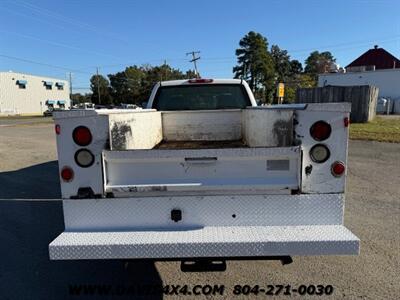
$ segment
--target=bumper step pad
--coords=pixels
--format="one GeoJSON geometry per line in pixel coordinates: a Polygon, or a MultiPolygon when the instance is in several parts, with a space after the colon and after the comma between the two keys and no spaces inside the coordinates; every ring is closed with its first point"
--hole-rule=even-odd
{"type": "Polygon", "coordinates": [[[55,260],[82,259],[137,259],[144,258],[155,259],[205,257],[239,257],[303,255],[356,255],[359,251],[359,239],[342,225],[314,225],[310,226],[245,226],[205,227],[198,229],[182,229],[175,231],[152,230],[109,232],[64,232],[55,239],[49,246],[50,259],[55,260]]]}

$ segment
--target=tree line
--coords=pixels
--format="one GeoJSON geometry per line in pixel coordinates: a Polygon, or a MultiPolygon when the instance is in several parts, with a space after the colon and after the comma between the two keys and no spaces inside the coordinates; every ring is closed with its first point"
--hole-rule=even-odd
{"type": "MultiPolygon", "coordinates": [[[[237,65],[233,67],[234,78],[241,78],[247,81],[256,98],[265,103],[273,103],[277,97],[276,93],[278,83],[285,83],[285,101],[290,102],[294,101],[296,89],[300,87],[314,87],[317,83],[318,74],[327,71],[332,63],[337,61],[330,52],[313,51],[306,59],[304,69],[301,62],[291,58],[287,50],[282,49],[277,45],[269,46],[267,38],[251,30],[239,42],[239,46],[235,52],[237,59],[237,65]]],[[[74,98],[80,102],[90,98],[93,103],[106,105],[111,104],[127,103],[140,104],[148,100],[152,88],[157,81],[196,78],[195,72],[191,70],[184,72],[165,63],[158,66],[145,65],[141,66],[134,65],[126,67],[125,70],[105,76],[101,75],[93,75],[90,80],[91,95],[79,96],[75,94],[74,98]]]]}
{"type": "Polygon", "coordinates": [[[285,83],[285,99],[288,103],[294,101],[296,89],[302,87],[313,87],[317,85],[318,74],[327,71],[332,63],[337,61],[330,52],[324,52],[312,51],[305,61],[305,67],[297,60],[292,60],[287,50],[282,49],[277,45],[273,45],[269,48],[267,38],[256,32],[251,31],[240,40],[238,49],[236,49],[237,65],[233,68],[234,78],[242,78],[246,80],[258,100],[263,102],[272,103],[277,97],[277,87],[278,83],[285,83]]]}
{"type": "Polygon", "coordinates": [[[173,68],[167,64],[163,64],[159,66],[153,66],[147,65],[139,66],[135,65],[126,67],[125,70],[112,74],[108,74],[107,77],[100,75],[93,75],[90,80],[91,95],[87,95],[80,97],[75,94],[74,96],[80,103],[90,98],[92,103],[104,105],[117,104],[123,103],[140,105],[148,100],[152,89],[155,83],[159,81],[169,80],[188,79],[195,77],[195,72],[191,70],[183,72],[178,69],[173,68]]]}

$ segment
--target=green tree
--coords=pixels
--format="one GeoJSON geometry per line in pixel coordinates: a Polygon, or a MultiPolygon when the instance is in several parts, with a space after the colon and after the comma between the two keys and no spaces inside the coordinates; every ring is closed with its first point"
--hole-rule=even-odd
{"type": "Polygon", "coordinates": [[[192,79],[197,77],[195,71],[193,70],[190,70],[186,71],[185,75],[185,79],[192,79]]]}
{"type": "Polygon", "coordinates": [[[164,65],[156,66],[145,66],[146,74],[146,80],[152,82],[152,84],[159,81],[175,80],[184,79],[185,75],[178,69],[173,68],[167,64],[162,64],[164,65]]]}
{"type": "Polygon", "coordinates": [[[303,74],[298,74],[292,77],[285,85],[285,93],[284,102],[288,103],[292,103],[295,102],[296,98],[296,92],[298,88],[309,88],[314,87],[316,86],[316,82],[314,78],[309,74],[307,74],[301,73],[303,74]]]}
{"type": "Polygon", "coordinates": [[[326,72],[329,68],[331,64],[332,63],[336,61],[336,60],[333,56],[329,51],[323,52],[322,52],[315,51],[311,53],[305,61],[305,70],[304,68],[305,73],[309,74],[315,79],[313,80],[317,80],[318,76],[318,74],[326,72]]]}
{"type": "Polygon", "coordinates": [[[292,77],[302,73],[303,69],[301,62],[300,62],[297,60],[291,60],[290,63],[290,77],[292,77]]]}
{"type": "Polygon", "coordinates": [[[278,82],[283,82],[287,80],[291,74],[291,64],[290,57],[287,51],[285,50],[280,49],[278,45],[272,45],[271,48],[271,56],[273,60],[276,74],[276,78],[278,82]]]}
{"type": "Polygon", "coordinates": [[[115,103],[141,103],[141,101],[143,90],[143,81],[146,76],[146,74],[141,67],[135,66],[126,67],[124,71],[113,74],[109,74],[108,76],[110,80],[111,90],[112,95],[115,103]]]}
{"type": "Polygon", "coordinates": [[[290,72],[289,77],[285,83],[285,89],[284,102],[287,103],[292,103],[295,101],[296,93],[297,88],[304,87],[308,86],[307,85],[305,78],[310,76],[302,73],[303,69],[302,64],[297,60],[291,60],[290,63],[290,72]]]}
{"type": "Polygon", "coordinates": [[[79,93],[72,93],[70,97],[72,101],[72,105],[75,105],[80,103],[91,102],[91,94],[85,94],[83,95],[79,93]]]}
{"type": "Polygon", "coordinates": [[[271,47],[271,55],[273,59],[275,68],[276,76],[275,87],[280,82],[285,83],[285,89],[284,102],[293,102],[295,98],[295,94],[302,71],[303,70],[302,65],[298,60],[290,60],[290,56],[288,53],[288,51],[280,49],[276,44],[271,47]]]}
{"type": "Polygon", "coordinates": [[[248,82],[251,89],[255,94],[257,98],[262,98],[265,100],[270,98],[275,88],[274,84],[275,78],[274,63],[268,49],[268,44],[267,39],[260,34],[252,31],[251,31],[241,39],[239,43],[240,48],[236,49],[237,65],[233,69],[235,79],[236,78],[242,78],[248,82]]]}
{"type": "Polygon", "coordinates": [[[167,64],[163,64],[158,66],[145,65],[141,66],[129,66],[123,71],[108,75],[110,82],[111,90],[111,94],[116,104],[123,103],[134,103],[139,105],[148,100],[152,89],[156,83],[160,81],[184,79],[195,77],[194,71],[188,70],[185,74],[178,69],[173,68],[167,64]]]}
{"type": "Polygon", "coordinates": [[[142,87],[143,91],[142,96],[142,102],[147,101],[149,97],[154,84],[160,81],[174,80],[185,79],[186,75],[182,73],[179,69],[175,69],[167,64],[163,64],[158,66],[154,66],[146,65],[142,67],[145,73],[145,78],[142,83],[142,87]]]}
{"type": "Polygon", "coordinates": [[[110,89],[109,82],[104,76],[100,75],[93,75],[90,80],[90,85],[92,92],[91,101],[96,104],[108,104],[112,104],[113,100],[110,94],[110,89]],[[100,98],[100,103],[99,102],[99,98],[100,98]],[[100,93],[100,97],[99,96],[99,92],[100,93]]]}

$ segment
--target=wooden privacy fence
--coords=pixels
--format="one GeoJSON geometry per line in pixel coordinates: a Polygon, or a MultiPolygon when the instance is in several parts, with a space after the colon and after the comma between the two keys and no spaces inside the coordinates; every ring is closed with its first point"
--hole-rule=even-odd
{"type": "Polygon", "coordinates": [[[296,92],[296,103],[318,103],[341,102],[348,102],[352,103],[351,114],[351,121],[354,123],[363,123],[372,120],[376,114],[376,106],[379,92],[379,88],[369,85],[364,85],[360,86],[329,86],[313,88],[299,88],[296,92]]]}

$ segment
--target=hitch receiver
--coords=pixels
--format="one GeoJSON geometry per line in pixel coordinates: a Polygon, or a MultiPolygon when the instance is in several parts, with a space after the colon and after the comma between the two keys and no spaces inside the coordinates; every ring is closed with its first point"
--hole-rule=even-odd
{"type": "Polygon", "coordinates": [[[185,260],[181,261],[181,271],[184,272],[224,272],[226,269],[226,261],[224,260],[216,260],[202,259],[198,259],[196,260],[185,260]]]}
{"type": "MultiPolygon", "coordinates": [[[[222,272],[226,271],[226,259],[210,258],[199,258],[201,259],[183,260],[181,262],[181,272],[222,272]]],[[[294,261],[291,256],[270,256],[266,257],[240,257],[230,258],[230,260],[279,260],[282,265],[286,265],[290,264],[294,261]]]]}

